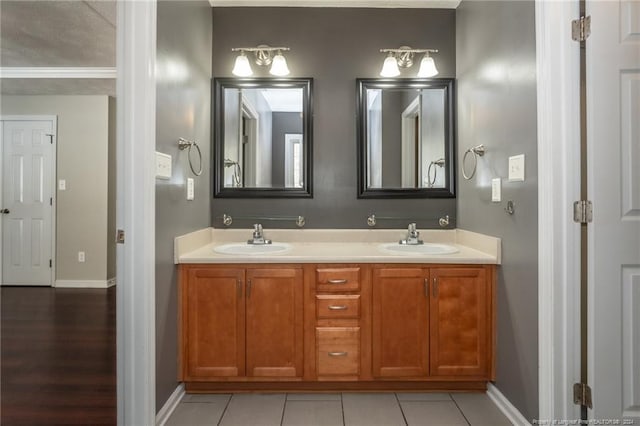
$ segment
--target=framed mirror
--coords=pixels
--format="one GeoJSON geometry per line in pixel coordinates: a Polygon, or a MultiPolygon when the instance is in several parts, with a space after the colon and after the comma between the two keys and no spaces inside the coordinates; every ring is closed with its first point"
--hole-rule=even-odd
{"type": "Polygon", "coordinates": [[[214,179],[215,197],[244,198],[267,198],[312,197],[312,78],[276,79],[255,79],[215,78],[214,83],[214,160],[215,168],[214,179]]]}
{"type": "Polygon", "coordinates": [[[358,198],[455,198],[455,188],[454,79],[357,79],[358,167],[358,198]]]}

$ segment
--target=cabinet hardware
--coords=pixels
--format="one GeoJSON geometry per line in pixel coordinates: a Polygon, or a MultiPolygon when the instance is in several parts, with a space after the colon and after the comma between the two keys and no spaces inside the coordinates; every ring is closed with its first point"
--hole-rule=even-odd
{"type": "Polygon", "coordinates": [[[426,278],[424,280],[424,289],[425,297],[428,297],[429,295],[429,280],[430,279],[426,278]]]}
{"type": "Polygon", "coordinates": [[[437,297],[438,293],[438,282],[437,278],[434,277],[433,280],[432,295],[435,299],[437,297]]]}
{"type": "Polygon", "coordinates": [[[346,310],[349,308],[345,305],[329,305],[328,308],[330,310],[346,310]]]}
{"type": "Polygon", "coordinates": [[[236,284],[237,288],[237,297],[240,298],[242,297],[242,280],[240,280],[238,279],[236,284]]]}
{"type": "Polygon", "coordinates": [[[251,298],[252,280],[249,280],[251,279],[247,280],[247,291],[246,289],[247,298],[251,298]]]}
{"type": "Polygon", "coordinates": [[[330,284],[345,284],[349,281],[346,279],[329,279],[327,282],[330,284]]]}
{"type": "Polygon", "coordinates": [[[332,357],[338,357],[347,356],[348,354],[348,352],[344,351],[342,352],[328,352],[328,355],[332,357]]]}

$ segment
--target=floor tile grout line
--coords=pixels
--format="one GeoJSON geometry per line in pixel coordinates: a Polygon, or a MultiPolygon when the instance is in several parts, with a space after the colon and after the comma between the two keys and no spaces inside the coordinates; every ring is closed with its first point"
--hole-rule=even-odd
{"type": "Polygon", "coordinates": [[[340,392],[340,400],[341,406],[342,418],[343,426],[346,426],[346,423],[344,409],[343,394],[344,393],[340,392]]]}
{"type": "Polygon", "coordinates": [[[395,398],[401,413],[404,421],[405,426],[406,425],[408,425],[408,422],[400,401],[397,393],[394,393],[395,398]]]}
{"type": "Polygon", "coordinates": [[[467,418],[465,414],[458,404],[458,403],[453,396],[452,396],[450,392],[449,395],[451,399],[454,403],[458,409],[469,426],[471,426],[471,424],[469,420],[467,418]]]}
{"type": "Polygon", "coordinates": [[[234,394],[232,393],[229,398],[221,415],[217,423],[217,426],[220,426],[223,418],[227,411],[229,405],[234,396],[234,394]]]}
{"type": "Polygon", "coordinates": [[[284,401],[282,410],[280,426],[282,426],[284,422],[284,418],[288,401],[288,393],[285,393],[284,397],[284,401]]]}

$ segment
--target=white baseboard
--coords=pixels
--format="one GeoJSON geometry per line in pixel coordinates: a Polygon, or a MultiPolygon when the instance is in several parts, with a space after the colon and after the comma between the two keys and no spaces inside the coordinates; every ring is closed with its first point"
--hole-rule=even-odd
{"type": "Polygon", "coordinates": [[[164,426],[179,404],[184,396],[185,392],[184,384],[180,383],[178,386],[170,396],[163,406],[158,412],[156,416],[156,426],[164,426]]]}
{"type": "Polygon", "coordinates": [[[115,279],[108,280],[55,280],[55,288],[83,288],[100,289],[104,289],[115,285],[115,279]]]}
{"type": "Polygon", "coordinates": [[[500,392],[496,386],[491,383],[488,383],[487,390],[487,394],[489,397],[509,420],[513,424],[519,426],[531,426],[531,424],[509,400],[500,392]]]}

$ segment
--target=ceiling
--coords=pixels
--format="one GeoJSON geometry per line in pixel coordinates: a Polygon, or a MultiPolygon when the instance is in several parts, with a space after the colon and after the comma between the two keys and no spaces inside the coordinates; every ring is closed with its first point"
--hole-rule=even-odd
{"type": "MultiPolygon", "coordinates": [[[[116,57],[115,47],[116,35],[116,0],[54,0],[27,1],[23,0],[1,0],[0,5],[0,67],[115,67],[116,57]]],[[[456,8],[461,0],[208,0],[213,7],[367,7],[392,8],[456,8]]],[[[3,78],[0,82],[0,93],[5,94],[51,95],[60,94],[68,95],[73,94],[81,95],[100,94],[115,95],[115,80],[101,79],[49,79],[3,78]]]]}
{"type": "MultiPolygon", "coordinates": [[[[116,13],[116,0],[80,1],[12,1],[1,0],[0,5],[0,66],[5,67],[115,67],[116,13]]],[[[115,95],[115,80],[65,79],[4,79],[0,80],[0,92],[4,94],[104,94],[115,95]]]]}

